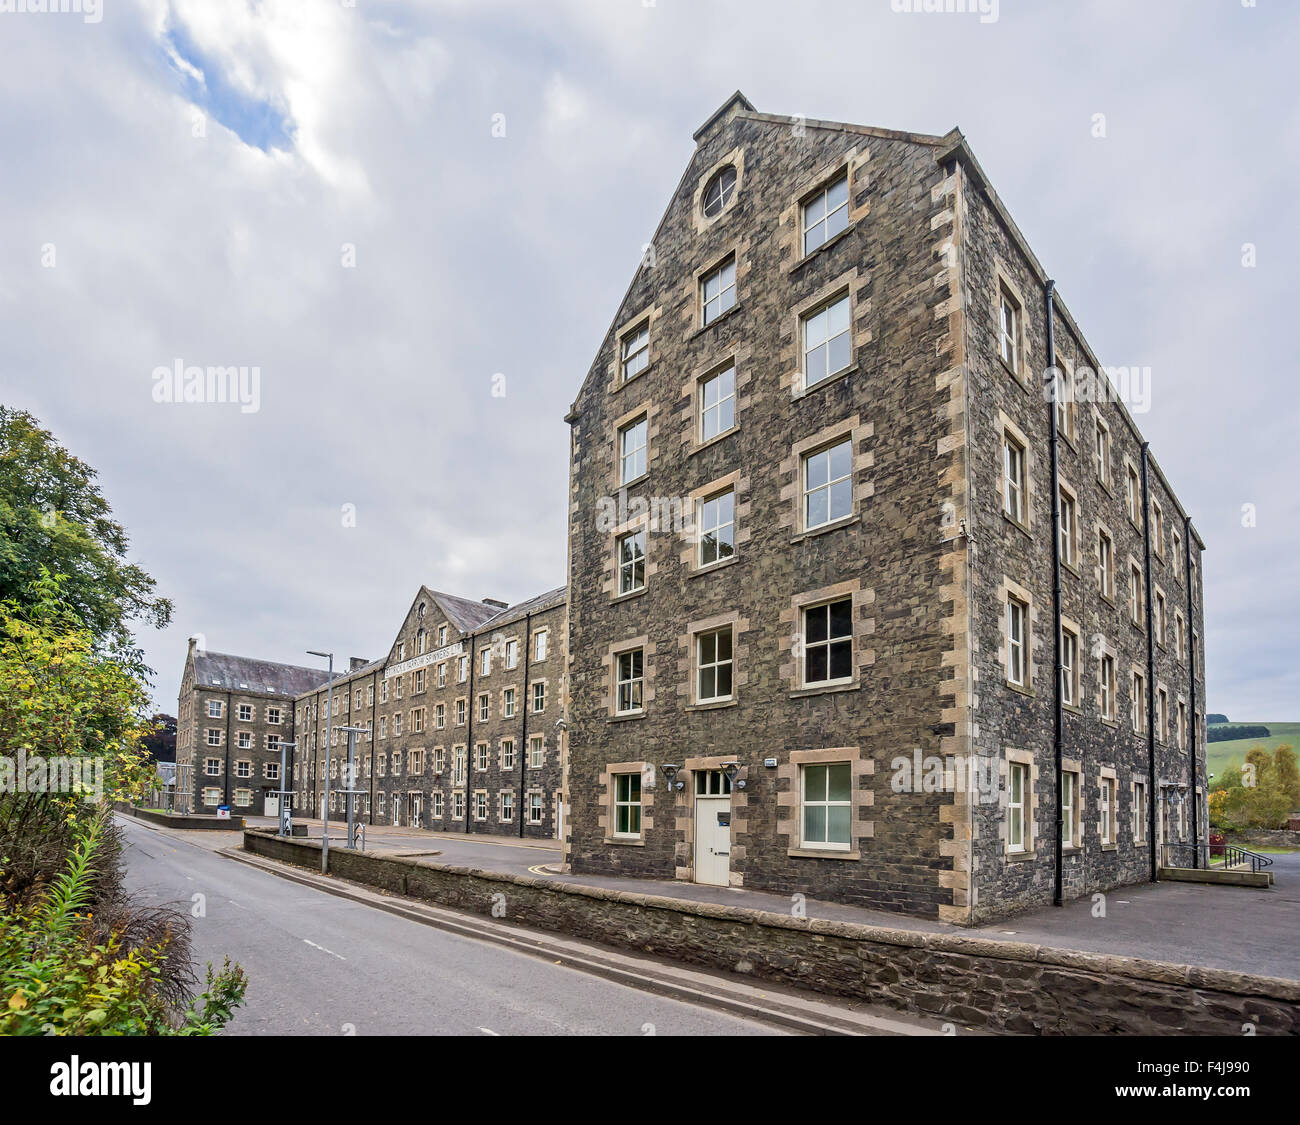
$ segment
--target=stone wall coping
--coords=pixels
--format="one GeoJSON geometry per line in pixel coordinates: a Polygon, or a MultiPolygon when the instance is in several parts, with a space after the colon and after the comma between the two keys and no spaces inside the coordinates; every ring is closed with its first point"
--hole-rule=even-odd
{"type": "MultiPolygon", "coordinates": [[[[1300,981],[1117,955],[1072,950],[1027,943],[953,934],[901,929],[829,919],[799,918],[757,908],[692,901],[668,896],[611,889],[405,857],[360,853],[370,860],[506,884],[551,890],[563,894],[727,921],[741,925],[800,931],[815,935],[964,956],[1026,962],[1186,986],[1202,990],[1259,996],[1286,1003],[1300,1003],[1300,981]]],[[[320,842],[280,838],[281,843],[319,853],[320,842]]],[[[246,829],[245,836],[262,836],[278,839],[269,828],[246,829]]]]}

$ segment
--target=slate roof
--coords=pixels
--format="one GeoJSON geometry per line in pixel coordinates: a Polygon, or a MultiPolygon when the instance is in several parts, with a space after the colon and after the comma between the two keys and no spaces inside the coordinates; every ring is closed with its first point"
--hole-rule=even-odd
{"type": "MultiPolygon", "coordinates": [[[[329,677],[326,669],[296,666],[234,655],[205,651],[194,654],[195,684],[198,689],[216,687],[226,690],[247,690],[291,697],[306,693],[327,682],[329,677]]],[[[340,672],[336,668],[336,679],[340,672]]]]}
{"type": "Polygon", "coordinates": [[[434,590],[429,591],[436,598],[451,622],[461,634],[475,631],[489,619],[503,612],[500,606],[489,605],[482,602],[459,597],[434,590]]]}
{"type": "Polygon", "coordinates": [[[498,612],[484,623],[484,628],[496,628],[524,618],[528,613],[538,613],[565,603],[567,596],[567,587],[562,586],[518,603],[498,612]]]}

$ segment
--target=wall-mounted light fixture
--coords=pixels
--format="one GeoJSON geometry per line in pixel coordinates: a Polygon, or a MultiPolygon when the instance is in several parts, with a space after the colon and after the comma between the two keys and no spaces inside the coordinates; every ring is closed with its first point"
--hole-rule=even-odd
{"type": "Polygon", "coordinates": [[[662,764],[660,769],[665,778],[670,791],[681,791],[684,787],[684,782],[675,780],[677,775],[680,770],[679,766],[675,764],[662,764]]]}
{"type": "Polygon", "coordinates": [[[732,787],[736,789],[744,789],[746,785],[745,779],[736,780],[737,775],[741,767],[739,763],[735,762],[726,762],[720,766],[732,787]]]}

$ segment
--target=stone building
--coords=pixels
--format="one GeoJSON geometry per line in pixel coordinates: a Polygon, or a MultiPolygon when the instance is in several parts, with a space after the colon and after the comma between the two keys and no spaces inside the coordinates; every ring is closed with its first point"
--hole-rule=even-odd
{"type": "Polygon", "coordinates": [[[695,133],[696,148],[571,409],[567,855],[575,872],[652,876],[815,896],[964,923],[1153,877],[1165,844],[1205,838],[1201,541],[1134,423],[1139,377],[1121,399],[958,131],[936,136],[761,114],[738,92],[695,133]]]}
{"type": "Polygon", "coordinates": [[[177,704],[176,809],[191,812],[214,812],[219,805],[229,805],[233,814],[272,815],[278,806],[272,792],[280,789],[280,741],[294,741],[294,697],[327,679],[325,671],[203,650],[191,637],[177,704]]]}
{"type": "Polygon", "coordinates": [[[293,764],[296,814],[320,817],[325,796],[325,745],[329,742],[330,817],[346,816],[343,788],[348,739],[339,727],[365,727],[356,737],[355,815],[367,824],[416,826],[434,830],[553,838],[561,815],[559,721],[563,712],[563,660],[566,619],[563,587],[510,607],[498,600],[473,601],[420,587],[385,658],[371,663],[357,658],[334,680],[332,698],[324,683],[294,701],[298,729],[303,731],[293,764]]]}

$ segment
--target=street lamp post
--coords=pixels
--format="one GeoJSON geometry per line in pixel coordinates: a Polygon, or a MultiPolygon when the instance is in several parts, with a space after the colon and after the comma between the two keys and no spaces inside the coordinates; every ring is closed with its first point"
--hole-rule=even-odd
{"type": "Polygon", "coordinates": [[[348,755],[343,778],[345,785],[341,792],[345,794],[347,823],[347,847],[354,850],[356,841],[355,830],[355,797],[359,791],[355,785],[356,766],[355,761],[355,739],[358,734],[367,732],[369,728],[360,726],[344,726],[339,729],[347,734],[348,742],[348,755]]]}
{"type": "Polygon", "coordinates": [[[308,654],[328,659],[329,665],[327,692],[327,728],[324,776],[323,781],[322,814],[323,829],[322,838],[322,874],[328,874],[329,826],[329,779],[331,759],[332,711],[333,654],[308,649],[308,654]]]}
{"type": "Polygon", "coordinates": [[[295,791],[286,789],[287,777],[287,748],[297,748],[297,741],[280,741],[279,746],[281,752],[280,771],[280,788],[277,794],[278,798],[278,810],[279,832],[280,837],[286,837],[291,835],[291,798],[295,791]]]}

